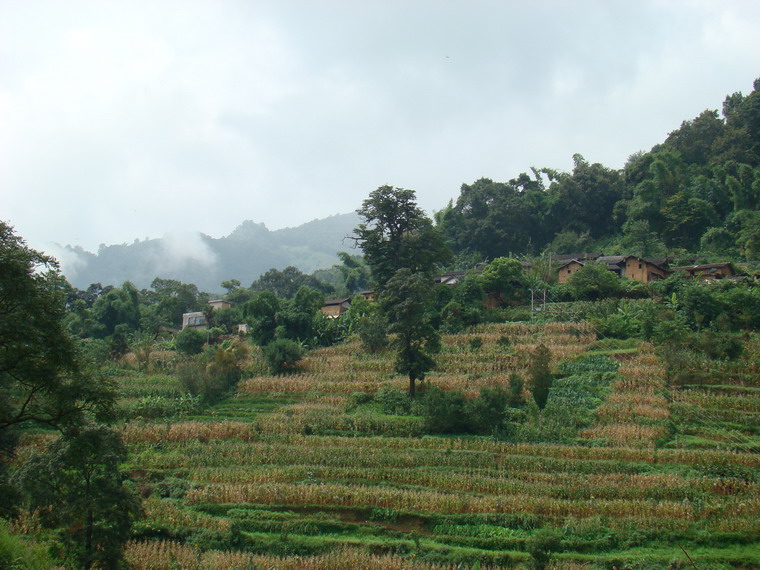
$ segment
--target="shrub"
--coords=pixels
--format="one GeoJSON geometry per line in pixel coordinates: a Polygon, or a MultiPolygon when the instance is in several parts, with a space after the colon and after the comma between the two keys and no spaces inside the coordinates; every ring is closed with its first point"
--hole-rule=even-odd
{"type": "Polygon", "coordinates": [[[359,391],[353,392],[349,395],[347,406],[347,410],[352,410],[362,405],[367,404],[373,401],[373,397],[371,394],[364,392],[359,391]]]}
{"type": "Polygon", "coordinates": [[[421,403],[422,413],[425,418],[428,431],[435,433],[460,433],[468,431],[468,426],[464,394],[458,390],[445,392],[433,386],[425,395],[421,403]]]}
{"type": "Polygon", "coordinates": [[[183,354],[192,355],[198,354],[201,352],[206,340],[207,336],[205,332],[194,328],[187,328],[177,334],[175,342],[176,349],[183,354]]]}
{"type": "Polygon", "coordinates": [[[641,323],[636,319],[623,314],[611,314],[611,315],[594,320],[597,337],[600,338],[610,337],[620,339],[627,339],[635,336],[639,334],[641,329],[641,323]]]}
{"type": "Polygon", "coordinates": [[[170,475],[155,485],[155,490],[158,495],[163,498],[182,499],[190,489],[192,485],[188,480],[171,476],[170,475]]]}
{"type": "Polygon", "coordinates": [[[720,359],[733,360],[739,357],[743,351],[743,345],[740,339],[729,333],[721,333],[709,330],[701,333],[693,335],[688,344],[694,349],[702,352],[713,359],[720,359]]]}
{"type": "Polygon", "coordinates": [[[479,434],[491,434],[503,428],[505,418],[504,413],[509,401],[509,394],[501,387],[492,388],[482,387],[478,398],[472,400],[466,403],[465,409],[469,431],[479,434]]]}
{"type": "Polygon", "coordinates": [[[621,291],[621,283],[619,278],[612,272],[608,270],[606,264],[598,263],[588,263],[578,271],[569,277],[567,284],[573,296],[577,300],[595,300],[610,297],[618,296],[621,291]]]}
{"type": "Polygon", "coordinates": [[[391,415],[407,415],[411,413],[412,405],[412,401],[406,391],[398,390],[388,386],[384,386],[375,394],[375,399],[380,405],[383,413],[391,415]]]}
{"type": "Polygon", "coordinates": [[[356,328],[363,347],[367,351],[373,353],[377,353],[386,349],[388,345],[387,328],[388,324],[384,317],[377,312],[372,312],[360,318],[357,323],[356,328]]]}
{"type": "Polygon", "coordinates": [[[509,377],[509,388],[508,405],[513,408],[520,408],[524,403],[522,393],[524,386],[523,378],[519,374],[512,372],[509,377]]]}
{"type": "Polygon", "coordinates": [[[527,552],[531,555],[533,568],[537,570],[542,570],[546,568],[551,558],[552,553],[561,549],[562,534],[558,530],[547,528],[543,528],[533,533],[526,542],[527,552]]]}
{"type": "Polygon", "coordinates": [[[263,347],[263,353],[272,374],[278,375],[293,370],[304,355],[304,350],[299,343],[289,339],[278,339],[263,347]]]}

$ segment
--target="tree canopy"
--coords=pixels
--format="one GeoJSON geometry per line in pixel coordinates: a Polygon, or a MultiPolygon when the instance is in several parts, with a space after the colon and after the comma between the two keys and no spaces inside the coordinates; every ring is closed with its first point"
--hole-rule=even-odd
{"type": "Polygon", "coordinates": [[[431,273],[436,265],[448,261],[451,257],[451,252],[444,242],[443,237],[424,213],[417,205],[414,191],[385,185],[370,193],[358,212],[364,221],[355,230],[356,239],[372,272],[373,280],[378,288],[382,288],[399,269],[405,268],[413,272],[431,273]]]}
{"type": "Polygon", "coordinates": [[[57,427],[63,427],[78,423],[88,411],[101,416],[109,414],[116,396],[111,384],[90,374],[82,363],[81,355],[76,342],[65,326],[64,283],[55,260],[28,247],[9,225],[0,221],[0,431],[28,422],[37,422],[57,427]]]}

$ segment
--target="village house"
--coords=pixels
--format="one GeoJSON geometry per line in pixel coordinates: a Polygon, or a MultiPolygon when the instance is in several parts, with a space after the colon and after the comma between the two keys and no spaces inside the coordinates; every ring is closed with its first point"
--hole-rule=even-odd
{"type": "MultiPolygon", "coordinates": [[[[195,328],[202,331],[208,327],[208,323],[204,312],[197,311],[193,312],[183,313],[182,318],[182,325],[181,330],[188,328],[195,328]]],[[[218,299],[208,301],[208,304],[213,311],[230,307],[233,305],[228,301],[218,299]]],[[[243,326],[247,329],[247,325],[238,325],[238,327],[243,326]]]]}
{"type": "Polygon", "coordinates": [[[208,305],[209,304],[213,310],[216,310],[224,308],[228,308],[232,306],[231,302],[224,300],[219,299],[217,300],[212,300],[208,301],[208,305]]]}
{"type": "Polygon", "coordinates": [[[328,299],[320,309],[323,315],[329,318],[337,318],[346,312],[350,306],[352,299],[360,296],[371,302],[376,301],[376,295],[374,291],[368,290],[356,292],[353,296],[329,300],[328,299]]]}
{"type": "Polygon", "coordinates": [[[646,283],[665,278],[672,272],[666,265],[666,260],[653,260],[631,255],[625,256],[598,256],[593,259],[582,260],[574,259],[557,268],[558,282],[562,284],[567,283],[571,276],[582,268],[586,263],[591,262],[604,263],[610,271],[620,277],[624,277],[646,283]]]}
{"type": "Polygon", "coordinates": [[[692,277],[697,277],[702,280],[715,279],[721,279],[736,276],[734,268],[730,262],[722,262],[720,263],[705,264],[699,265],[673,267],[672,272],[683,271],[687,273],[692,277]]]}
{"type": "Polygon", "coordinates": [[[350,296],[343,298],[328,300],[325,303],[320,309],[323,315],[329,318],[337,318],[348,310],[351,300],[350,296]]]}
{"type": "Polygon", "coordinates": [[[182,325],[181,330],[184,330],[189,327],[198,329],[203,330],[207,328],[208,324],[205,316],[203,312],[189,312],[182,315],[182,325]]]}

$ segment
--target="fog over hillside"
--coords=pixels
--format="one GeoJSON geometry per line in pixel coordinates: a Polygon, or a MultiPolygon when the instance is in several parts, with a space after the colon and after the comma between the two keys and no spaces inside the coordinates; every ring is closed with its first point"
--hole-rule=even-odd
{"type": "Polygon", "coordinates": [[[97,281],[103,285],[118,285],[129,280],[139,288],[147,288],[156,277],[176,279],[188,283],[194,283],[202,290],[213,292],[221,291],[220,282],[230,279],[237,279],[247,286],[270,268],[282,269],[291,265],[309,274],[317,269],[329,267],[338,261],[337,252],[351,249],[354,242],[346,239],[360,221],[354,212],[312,221],[297,227],[270,231],[264,224],[246,220],[227,236],[215,238],[193,231],[169,233],[158,239],[136,240],[130,244],[101,246],[96,254],[77,247],[66,246],[51,252],[60,260],[64,274],[72,285],[82,289],[97,281]]]}

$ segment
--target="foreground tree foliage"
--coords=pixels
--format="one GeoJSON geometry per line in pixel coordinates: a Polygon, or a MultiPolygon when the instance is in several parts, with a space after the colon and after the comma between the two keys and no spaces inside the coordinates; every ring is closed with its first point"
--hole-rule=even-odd
{"type": "Polygon", "coordinates": [[[60,428],[77,425],[89,411],[101,418],[108,416],[112,410],[115,397],[115,387],[104,379],[93,376],[84,365],[76,342],[64,325],[65,312],[62,280],[55,260],[27,247],[23,240],[14,234],[10,226],[0,221],[0,432],[20,425],[33,422],[60,428]]]}
{"type": "Polygon", "coordinates": [[[141,512],[139,501],[125,484],[128,475],[118,467],[127,459],[127,450],[118,433],[104,426],[89,426],[66,433],[63,437],[49,445],[43,453],[36,454],[25,463],[15,477],[27,500],[28,509],[39,516],[43,526],[57,530],[67,558],[79,568],[117,568],[123,557],[123,545],[129,537],[132,522],[141,512]]]}
{"type": "Polygon", "coordinates": [[[88,421],[109,419],[113,414],[116,392],[113,384],[98,377],[88,370],[76,342],[65,327],[64,286],[55,261],[27,247],[6,223],[0,222],[0,427],[2,482],[0,489],[4,514],[8,516],[20,489],[29,509],[35,512],[46,509],[50,528],[62,528],[61,539],[65,554],[78,566],[88,568],[97,563],[104,567],[115,567],[121,559],[122,544],[128,537],[132,517],[138,512],[135,500],[125,486],[117,466],[127,457],[119,435],[102,426],[90,426],[88,421]],[[58,429],[64,435],[49,447],[48,452],[28,462],[10,483],[5,477],[5,467],[13,451],[15,436],[22,427],[41,425],[58,429]]]}

